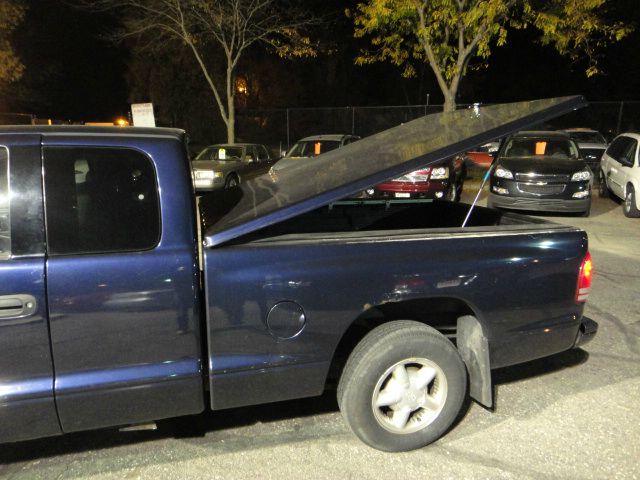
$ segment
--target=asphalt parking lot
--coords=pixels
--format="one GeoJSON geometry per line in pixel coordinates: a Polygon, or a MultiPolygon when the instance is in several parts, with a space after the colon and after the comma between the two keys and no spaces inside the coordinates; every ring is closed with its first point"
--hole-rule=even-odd
{"type": "MultiPolygon", "coordinates": [[[[493,413],[472,403],[457,426],[440,441],[422,450],[400,454],[381,453],[366,446],[348,431],[340,415],[331,391],[321,398],[213,413],[161,422],[156,432],[119,433],[111,430],[78,434],[0,447],[0,478],[5,479],[295,479],[370,479],[518,478],[580,479],[640,478],[640,308],[637,295],[640,290],[640,220],[625,218],[620,205],[611,200],[594,199],[591,217],[552,217],[552,221],[575,225],[588,230],[595,269],[594,286],[585,313],[601,325],[596,339],[585,347],[531,363],[494,372],[498,405],[493,413]]],[[[462,200],[471,201],[471,182],[462,200]]]]}

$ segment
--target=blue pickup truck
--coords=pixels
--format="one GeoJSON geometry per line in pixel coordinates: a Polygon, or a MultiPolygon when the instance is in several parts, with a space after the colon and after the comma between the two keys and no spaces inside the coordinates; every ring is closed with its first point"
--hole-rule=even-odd
{"type": "Polygon", "coordinates": [[[438,201],[373,201],[345,200],[373,185],[581,106],[580,96],[488,107],[427,116],[278,172],[273,171],[230,189],[213,192],[195,200],[183,131],[168,129],[73,127],[0,127],[0,442],[12,442],[105,427],[133,427],[170,417],[318,395],[336,384],[339,407],[352,431],[370,446],[389,451],[413,450],[436,440],[452,425],[468,395],[485,405],[492,405],[491,370],[546,356],[583,344],[595,335],[598,325],[582,316],[592,277],[586,234],[579,229],[479,207],[438,201]]]}

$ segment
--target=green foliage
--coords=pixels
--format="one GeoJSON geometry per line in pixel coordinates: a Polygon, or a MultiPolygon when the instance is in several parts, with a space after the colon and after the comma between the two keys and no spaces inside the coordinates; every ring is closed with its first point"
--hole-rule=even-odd
{"type": "Polygon", "coordinates": [[[24,67],[15,52],[10,42],[10,38],[12,33],[20,23],[24,17],[25,11],[25,7],[19,0],[0,0],[0,84],[14,82],[21,78],[24,70],[24,67]]]}
{"type": "Polygon", "coordinates": [[[604,19],[605,14],[606,0],[547,0],[545,7],[537,11],[531,11],[531,23],[541,31],[541,43],[545,45],[553,45],[559,53],[566,55],[574,61],[587,59],[586,75],[590,76],[601,73],[598,67],[598,51],[609,43],[619,41],[625,37],[632,31],[631,27],[620,22],[607,23],[604,19]]]}
{"type": "Polygon", "coordinates": [[[369,37],[373,49],[361,53],[356,59],[356,64],[362,65],[382,61],[388,61],[403,68],[403,76],[415,76],[415,62],[427,62],[432,69],[445,97],[445,109],[452,109],[460,80],[465,74],[472,60],[482,64],[488,61],[493,47],[506,45],[508,28],[519,29],[534,27],[540,31],[542,44],[555,46],[558,52],[575,60],[586,58],[588,62],[587,75],[597,74],[597,51],[609,42],[621,40],[630,32],[630,28],[619,22],[607,23],[603,12],[607,0],[370,0],[358,4],[355,12],[347,12],[354,20],[356,37],[369,37]]]}

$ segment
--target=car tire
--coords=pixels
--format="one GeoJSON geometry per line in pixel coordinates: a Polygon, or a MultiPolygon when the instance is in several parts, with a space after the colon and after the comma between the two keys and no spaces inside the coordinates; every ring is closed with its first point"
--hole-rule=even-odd
{"type": "Polygon", "coordinates": [[[598,193],[600,198],[607,198],[610,196],[610,192],[608,187],[607,185],[606,178],[601,169],[599,173],[598,193]]]}
{"type": "Polygon", "coordinates": [[[224,188],[231,188],[236,186],[239,185],[239,181],[238,177],[234,174],[232,174],[227,177],[224,188]]]}
{"type": "Polygon", "coordinates": [[[628,186],[623,205],[623,211],[625,216],[631,218],[640,218],[640,211],[636,205],[636,201],[635,192],[632,186],[628,186]]]}
{"type": "Polygon", "coordinates": [[[591,203],[588,208],[583,212],[581,214],[582,217],[588,217],[590,216],[591,208],[591,203]]]}
{"type": "Polygon", "coordinates": [[[458,184],[457,182],[453,182],[450,186],[448,190],[446,195],[445,200],[452,202],[458,202],[459,200],[459,193],[458,195],[459,189],[458,184]]]}
{"type": "Polygon", "coordinates": [[[467,384],[467,374],[465,366],[455,346],[435,329],[415,321],[400,320],[384,324],[369,332],[351,353],[339,381],[337,397],[342,415],[353,432],[367,445],[383,451],[408,451],[426,446],[441,437],[451,426],[456,419],[466,398],[467,384]]]}

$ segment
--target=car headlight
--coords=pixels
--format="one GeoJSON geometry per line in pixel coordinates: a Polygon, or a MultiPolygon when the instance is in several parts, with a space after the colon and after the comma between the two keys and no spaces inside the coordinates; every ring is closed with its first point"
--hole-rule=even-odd
{"type": "Polygon", "coordinates": [[[431,170],[431,180],[440,180],[447,179],[449,176],[449,172],[447,167],[439,167],[431,170]]]}
{"type": "Polygon", "coordinates": [[[197,170],[193,173],[195,173],[195,178],[198,179],[205,180],[214,178],[214,172],[210,170],[197,170]]]}
{"type": "Polygon", "coordinates": [[[211,170],[196,170],[195,173],[195,178],[199,180],[211,180],[215,178],[223,178],[224,176],[223,172],[219,172],[211,170]]]}
{"type": "Polygon", "coordinates": [[[571,178],[571,181],[585,181],[590,180],[591,176],[591,172],[589,170],[585,169],[584,170],[574,173],[571,178]]]}
{"type": "Polygon", "coordinates": [[[495,176],[499,178],[509,179],[513,179],[513,173],[510,171],[502,167],[497,167],[494,173],[495,176]]]}

